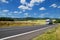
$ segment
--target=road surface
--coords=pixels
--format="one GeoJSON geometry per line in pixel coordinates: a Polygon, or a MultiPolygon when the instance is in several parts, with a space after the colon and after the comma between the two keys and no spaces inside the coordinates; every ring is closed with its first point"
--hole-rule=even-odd
{"type": "Polygon", "coordinates": [[[7,40],[28,40],[28,39],[31,40],[29,39],[29,35],[31,39],[33,37],[37,36],[37,34],[40,34],[43,33],[43,31],[45,31],[45,29],[44,30],[38,31],[37,30],[40,30],[40,29],[45,28],[47,29],[47,27],[50,29],[50,26],[52,29],[55,24],[54,25],[41,25],[41,26],[39,25],[39,26],[30,26],[28,27],[27,25],[26,27],[12,27],[12,28],[0,28],[0,40],[6,37],[13,36],[13,35],[22,34],[28,32],[29,34],[25,34],[25,35],[21,36],[20,37],[18,36],[18,38],[15,39],[14,37],[13,39],[9,39],[7,38],[7,40]],[[37,31],[35,34],[34,30],[37,31]],[[30,31],[33,31],[30,33],[30,31]],[[34,32],[33,34],[32,32],[34,32]],[[26,38],[26,39],[23,39],[26,38]],[[26,36],[28,36],[26,37],[26,36]],[[27,37],[28,37],[28,38],[27,37]],[[22,38],[22,39],[21,39],[22,38]]]}

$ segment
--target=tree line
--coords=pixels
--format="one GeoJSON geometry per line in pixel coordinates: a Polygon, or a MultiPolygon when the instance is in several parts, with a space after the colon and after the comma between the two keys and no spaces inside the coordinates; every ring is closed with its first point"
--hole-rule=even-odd
{"type": "Polygon", "coordinates": [[[21,18],[16,18],[4,17],[0,17],[0,21],[23,21],[34,20],[41,20],[52,19],[52,20],[55,19],[56,20],[55,23],[60,23],[60,19],[56,18],[35,18],[31,17],[21,18]]]}

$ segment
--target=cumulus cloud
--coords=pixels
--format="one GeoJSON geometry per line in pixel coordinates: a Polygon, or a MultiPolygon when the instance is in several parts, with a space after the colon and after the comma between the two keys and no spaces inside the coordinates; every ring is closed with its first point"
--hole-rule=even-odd
{"type": "Polygon", "coordinates": [[[49,15],[49,13],[42,13],[42,15],[41,13],[39,17],[43,18],[44,17],[47,15],[49,15]]]}
{"type": "Polygon", "coordinates": [[[38,9],[40,10],[46,10],[46,8],[45,7],[41,7],[41,8],[38,9]]]}
{"type": "Polygon", "coordinates": [[[21,14],[22,12],[23,11],[18,12],[21,14]]]}
{"type": "Polygon", "coordinates": [[[2,10],[2,12],[9,12],[9,10],[2,10]]]}
{"type": "Polygon", "coordinates": [[[26,0],[20,0],[20,3],[25,4],[26,4],[26,0]]]}
{"type": "Polygon", "coordinates": [[[1,14],[2,16],[6,16],[6,14],[1,14]]]}
{"type": "Polygon", "coordinates": [[[0,13],[2,13],[1,10],[0,13]]]}
{"type": "Polygon", "coordinates": [[[46,0],[31,0],[30,3],[33,4],[37,2],[38,3],[40,3],[46,0]]]}
{"type": "Polygon", "coordinates": [[[25,10],[29,10],[33,9],[27,6],[22,5],[17,8],[19,8],[25,10]]]}
{"type": "Polygon", "coordinates": [[[9,13],[8,13],[9,16],[13,14],[9,13]]]}
{"type": "Polygon", "coordinates": [[[26,0],[21,0],[19,1],[23,4],[18,7],[20,9],[27,10],[31,10],[34,5],[37,5],[34,3],[41,3],[46,0],[31,0],[30,3],[27,3],[26,0]]]}
{"type": "Polygon", "coordinates": [[[29,4],[28,5],[29,7],[33,7],[35,4],[33,3],[41,3],[46,0],[31,0],[29,4]]]}
{"type": "Polygon", "coordinates": [[[60,6],[57,7],[60,8],[60,6]]]}
{"type": "Polygon", "coordinates": [[[40,16],[42,17],[46,14],[42,14],[40,16]]]}
{"type": "Polygon", "coordinates": [[[0,0],[0,2],[7,3],[9,2],[6,0],[0,0]]]}
{"type": "Polygon", "coordinates": [[[31,3],[30,3],[26,5],[29,7],[33,7],[35,5],[31,3]]]}
{"type": "Polygon", "coordinates": [[[58,6],[56,4],[52,4],[50,7],[56,8],[58,6]]]}
{"type": "Polygon", "coordinates": [[[15,18],[16,16],[11,15],[10,17],[15,18]]]}
{"type": "Polygon", "coordinates": [[[42,18],[43,18],[45,14],[41,14],[41,15],[38,16],[42,18]]]}
{"type": "Polygon", "coordinates": [[[14,11],[14,13],[20,13],[18,11],[14,11]]]}
{"type": "Polygon", "coordinates": [[[25,17],[28,17],[30,15],[28,13],[24,13],[25,17]]]}
{"type": "Polygon", "coordinates": [[[24,13],[24,15],[28,15],[28,13],[24,13]]]}
{"type": "Polygon", "coordinates": [[[50,5],[50,7],[56,8],[60,8],[60,6],[54,3],[55,4],[50,5]]]}

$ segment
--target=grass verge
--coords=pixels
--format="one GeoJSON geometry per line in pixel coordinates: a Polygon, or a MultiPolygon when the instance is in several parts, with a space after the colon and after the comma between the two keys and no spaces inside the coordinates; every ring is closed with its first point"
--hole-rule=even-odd
{"type": "Polygon", "coordinates": [[[41,35],[39,35],[38,37],[31,39],[34,40],[60,40],[60,25],[57,26],[57,27],[50,30],[41,35]]]}

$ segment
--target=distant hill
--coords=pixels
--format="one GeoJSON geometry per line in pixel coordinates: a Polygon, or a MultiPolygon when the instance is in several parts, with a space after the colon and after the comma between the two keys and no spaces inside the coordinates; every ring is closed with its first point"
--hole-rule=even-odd
{"type": "Polygon", "coordinates": [[[40,20],[51,19],[58,19],[56,18],[35,18],[31,17],[21,18],[16,18],[4,17],[0,17],[0,21],[22,21],[33,20],[40,20]]]}

